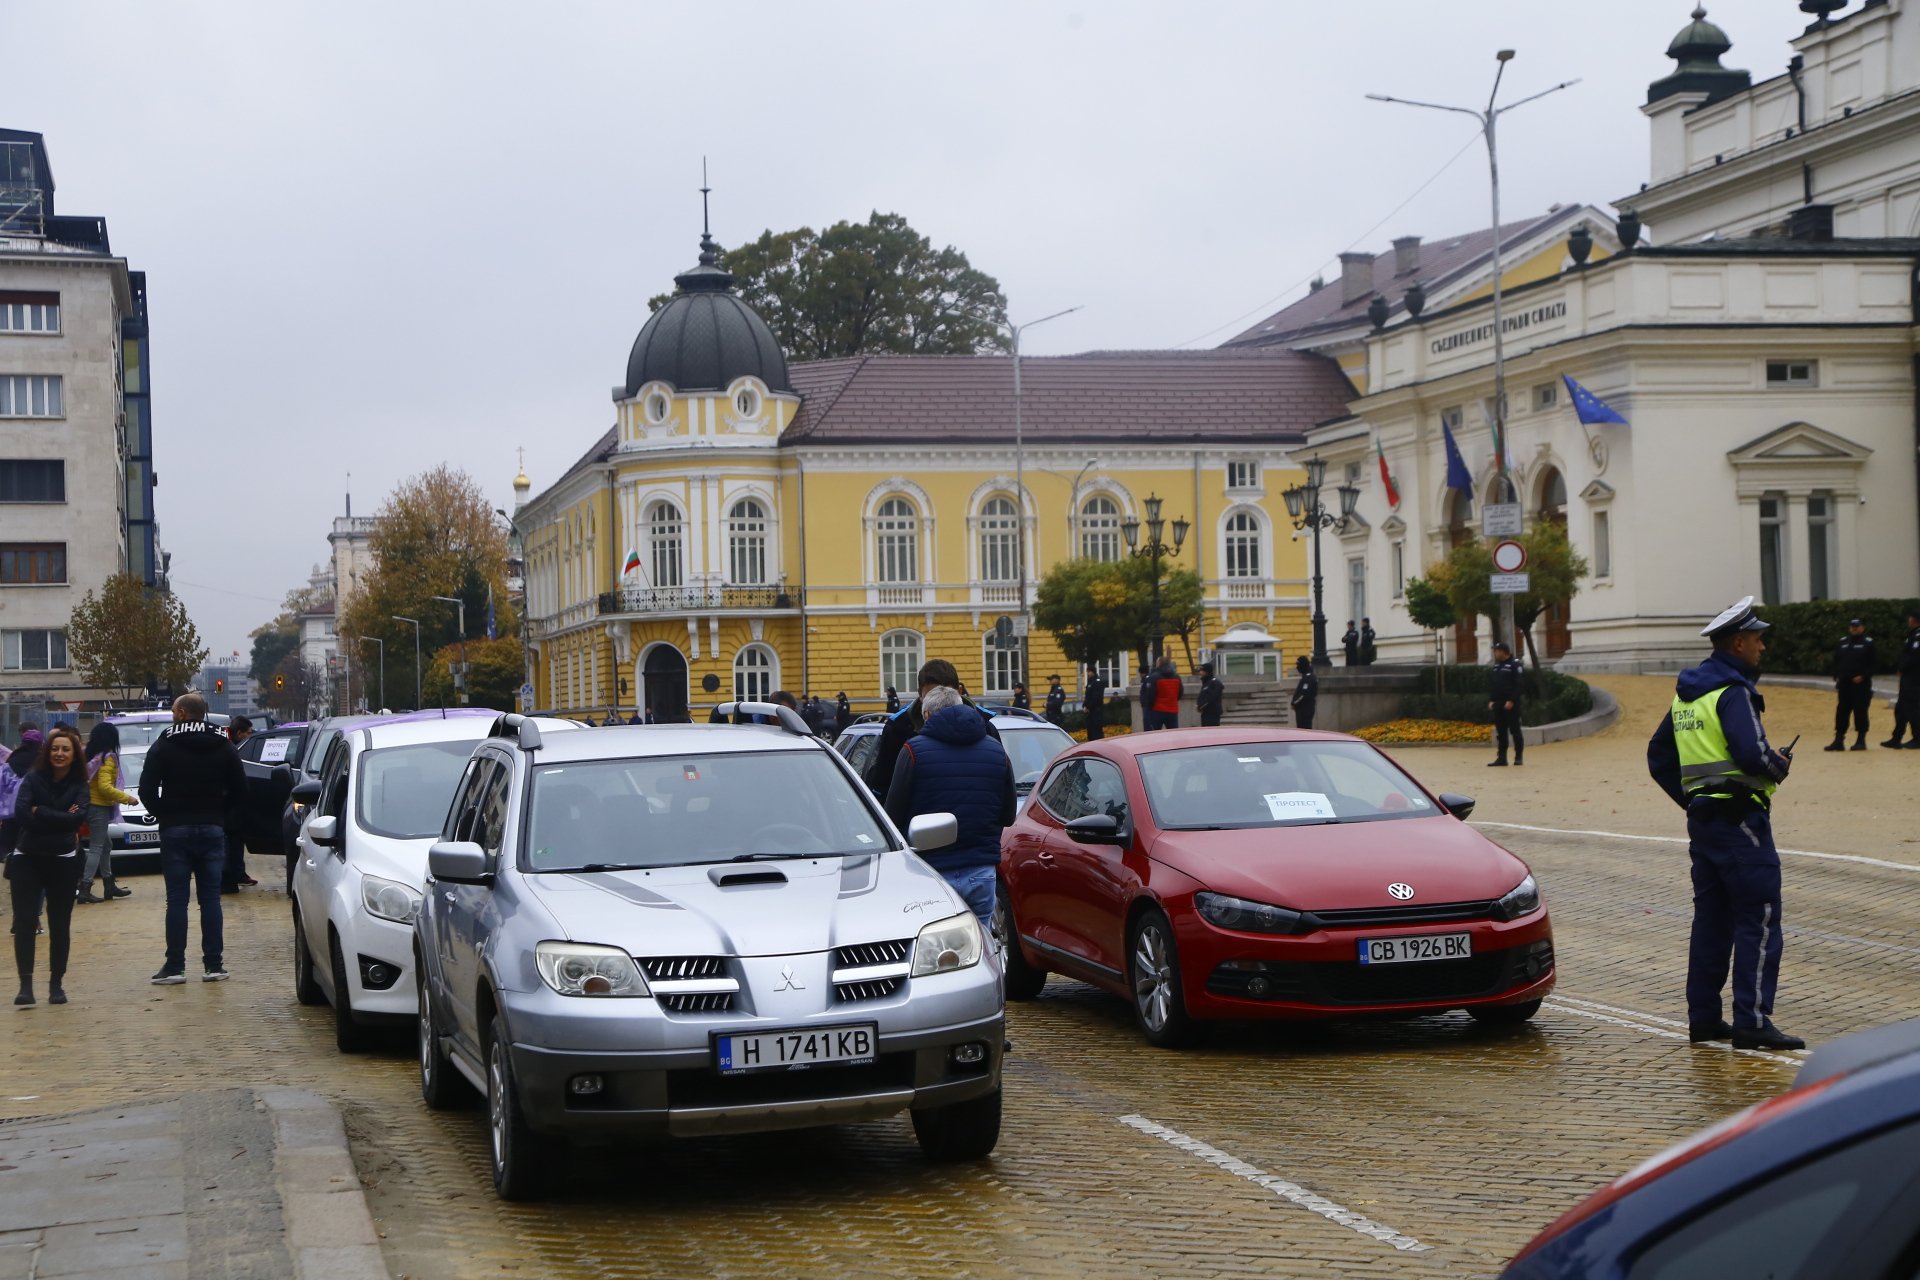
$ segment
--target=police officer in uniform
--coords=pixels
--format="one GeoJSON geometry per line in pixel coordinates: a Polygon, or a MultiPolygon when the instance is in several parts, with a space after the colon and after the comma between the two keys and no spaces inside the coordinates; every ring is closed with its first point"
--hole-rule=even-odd
{"type": "Polygon", "coordinates": [[[1299,655],[1295,664],[1299,679],[1290,697],[1294,728],[1312,729],[1317,705],[1317,676],[1307,655],[1299,655]]]}
{"type": "Polygon", "coordinates": [[[1909,630],[1900,655],[1898,695],[1894,707],[1894,726],[1891,738],[1880,745],[1891,748],[1920,748],[1920,605],[1908,608],[1905,620],[1909,630]],[[1912,733],[1908,741],[1902,743],[1902,734],[1911,727],[1912,733]]]}
{"type": "Polygon", "coordinates": [[[1845,749],[1845,736],[1849,718],[1853,723],[1856,735],[1853,751],[1867,750],[1866,738],[1875,662],[1874,640],[1866,635],[1863,619],[1854,618],[1849,621],[1847,635],[1841,639],[1835,652],[1834,669],[1837,699],[1834,740],[1825,750],[1838,752],[1845,749]]]}
{"type": "Polygon", "coordinates": [[[1222,723],[1224,700],[1224,684],[1216,677],[1213,663],[1202,663],[1199,668],[1202,678],[1196,701],[1196,707],[1202,727],[1217,727],[1222,723]]]}
{"type": "Polygon", "coordinates": [[[1771,748],[1760,719],[1765,704],[1756,687],[1767,624],[1754,614],[1752,597],[1746,597],[1714,619],[1701,633],[1711,638],[1714,651],[1703,663],[1680,674],[1671,710],[1648,745],[1649,774],[1687,813],[1694,906],[1686,990],[1691,1041],[1731,1040],[1736,1049],[1804,1049],[1804,1041],[1777,1029],[1771,1019],[1781,956],[1781,867],[1770,825],[1770,800],[1791,767],[1790,754],[1771,748]],[[1732,1024],[1723,1020],[1721,996],[1732,962],[1732,1024]]]}
{"type": "Polygon", "coordinates": [[[1521,703],[1525,672],[1524,665],[1513,656],[1511,646],[1506,641],[1497,641],[1493,647],[1495,661],[1491,667],[1489,690],[1489,706],[1496,730],[1497,758],[1487,767],[1505,767],[1508,763],[1508,744],[1511,737],[1514,766],[1523,766],[1524,741],[1521,720],[1521,703]]]}

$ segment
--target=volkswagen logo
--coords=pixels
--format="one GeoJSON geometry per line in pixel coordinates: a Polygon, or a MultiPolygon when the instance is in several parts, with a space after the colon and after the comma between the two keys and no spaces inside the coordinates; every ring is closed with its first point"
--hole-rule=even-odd
{"type": "Polygon", "coordinates": [[[1411,899],[1415,892],[1411,885],[1401,882],[1396,882],[1387,886],[1387,891],[1394,899],[1403,901],[1411,899]]]}

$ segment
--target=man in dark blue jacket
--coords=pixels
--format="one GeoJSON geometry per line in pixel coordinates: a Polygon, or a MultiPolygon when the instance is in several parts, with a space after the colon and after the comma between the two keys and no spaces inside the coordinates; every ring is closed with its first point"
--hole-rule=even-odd
{"type": "Polygon", "coordinates": [[[1731,1040],[1737,1049],[1800,1049],[1805,1042],[1776,1029],[1771,1020],[1783,943],[1780,925],[1783,876],[1770,825],[1770,798],[1789,774],[1791,754],[1771,748],[1760,718],[1765,706],[1756,684],[1767,624],[1756,616],[1750,596],[1720,615],[1701,633],[1712,638],[1714,652],[1698,666],[1681,672],[1671,709],[1648,745],[1648,768],[1653,780],[1687,812],[1694,905],[1686,989],[1691,1040],[1731,1040]],[[1731,964],[1733,984],[1733,1023],[1722,1018],[1722,997],[1731,964]]]}
{"type": "Polygon", "coordinates": [[[985,717],[963,701],[958,690],[942,685],[923,695],[919,702],[926,717],[923,729],[900,748],[887,792],[886,809],[899,829],[906,831],[914,817],[931,813],[952,813],[958,821],[958,836],[951,845],[922,855],[962,897],[988,929],[993,916],[1002,830],[1015,819],[1017,808],[1014,773],[1003,745],[988,735],[985,717]]]}
{"type": "Polygon", "coordinates": [[[231,812],[246,798],[246,777],[235,747],[217,727],[206,722],[207,704],[201,695],[189,693],[174,700],[174,723],[149,749],[137,791],[142,803],[157,820],[166,897],[166,956],[162,968],[150,979],[155,986],[184,984],[189,892],[199,901],[204,982],[226,981],[220,880],[226,860],[226,830],[231,812]]]}

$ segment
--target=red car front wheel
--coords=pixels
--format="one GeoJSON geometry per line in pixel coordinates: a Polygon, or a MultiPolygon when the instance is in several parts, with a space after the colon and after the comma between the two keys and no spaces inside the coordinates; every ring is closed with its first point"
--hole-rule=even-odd
{"type": "Polygon", "coordinates": [[[1198,1028],[1187,1012],[1182,988],[1179,961],[1172,929],[1164,914],[1155,909],[1143,914],[1133,927],[1128,948],[1128,980],[1137,1020],[1148,1042],[1162,1048],[1180,1048],[1191,1044],[1198,1038],[1198,1028]]]}

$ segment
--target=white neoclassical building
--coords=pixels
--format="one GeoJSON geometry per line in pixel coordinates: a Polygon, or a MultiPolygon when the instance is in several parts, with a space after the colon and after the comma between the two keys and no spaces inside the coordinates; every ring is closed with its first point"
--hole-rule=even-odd
{"type": "MultiPolygon", "coordinates": [[[[1535,625],[1541,655],[1572,669],[1662,669],[1698,653],[1700,620],[1748,592],[1769,601],[1920,595],[1920,497],[1917,493],[1920,259],[1920,14],[1912,0],[1878,0],[1847,13],[1835,2],[1795,41],[1788,73],[1760,83],[1720,64],[1731,42],[1700,15],[1672,41],[1675,73],[1649,87],[1650,182],[1615,202],[1622,219],[1563,239],[1555,270],[1505,275],[1503,319],[1511,486],[1528,519],[1561,521],[1593,571],[1569,610],[1535,625]],[[1582,425],[1561,377],[1568,374],[1628,419],[1628,425],[1582,425]]],[[[1491,424],[1494,391],[1492,298],[1457,288],[1436,310],[1375,304],[1362,355],[1342,360],[1361,389],[1348,417],[1310,431],[1307,448],[1363,488],[1358,519],[1327,545],[1328,614],[1372,616],[1383,660],[1416,659],[1431,651],[1404,611],[1404,581],[1478,529],[1481,503],[1500,495],[1491,424]],[[1473,475],[1473,493],[1449,487],[1442,424],[1450,426],[1473,475]],[[1384,450],[1401,498],[1391,507],[1379,478],[1375,449],[1384,450]]],[[[1449,641],[1460,660],[1485,659],[1486,620],[1464,623],[1449,641]]]]}

